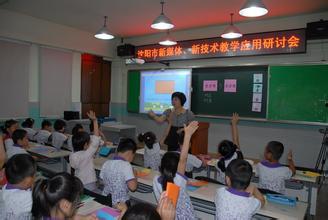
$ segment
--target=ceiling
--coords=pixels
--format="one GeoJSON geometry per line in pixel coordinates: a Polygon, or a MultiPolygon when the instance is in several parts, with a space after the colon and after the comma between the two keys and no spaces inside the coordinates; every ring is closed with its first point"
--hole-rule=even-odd
{"type": "MultiPolygon", "coordinates": [[[[150,28],[150,24],[160,13],[160,0],[0,0],[0,8],[11,10],[56,23],[73,27],[93,33],[97,31],[103,24],[103,16],[108,15],[108,26],[111,32],[116,36],[127,37],[156,33],[157,31],[150,28]]],[[[177,30],[228,23],[230,12],[235,13],[235,22],[250,20],[251,19],[242,17],[237,13],[245,0],[166,0],[164,11],[167,16],[171,19],[176,26],[175,30],[177,30]]],[[[263,0],[270,12],[264,17],[254,19],[264,19],[326,11],[328,10],[328,0],[263,0]]]]}

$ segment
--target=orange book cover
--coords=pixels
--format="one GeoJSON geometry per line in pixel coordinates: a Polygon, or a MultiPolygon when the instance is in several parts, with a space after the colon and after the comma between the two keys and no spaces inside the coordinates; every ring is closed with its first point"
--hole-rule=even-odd
{"type": "Polygon", "coordinates": [[[176,207],[179,195],[180,187],[172,183],[168,182],[166,188],[168,197],[170,198],[174,206],[176,207]]]}

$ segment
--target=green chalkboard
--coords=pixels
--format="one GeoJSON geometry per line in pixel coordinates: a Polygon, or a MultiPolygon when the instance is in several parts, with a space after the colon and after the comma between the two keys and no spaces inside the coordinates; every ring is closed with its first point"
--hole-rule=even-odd
{"type": "Polygon", "coordinates": [[[301,121],[308,122],[315,122],[328,123],[328,109],[327,105],[328,99],[328,65],[304,65],[302,66],[270,66],[269,71],[270,82],[269,91],[269,98],[268,119],[273,120],[301,121]]]}
{"type": "Polygon", "coordinates": [[[127,108],[128,112],[138,113],[139,111],[139,105],[140,87],[140,71],[136,70],[132,70],[128,72],[127,94],[127,108]]]}
{"type": "Polygon", "coordinates": [[[192,90],[191,109],[194,113],[199,115],[222,116],[231,116],[233,112],[238,112],[241,117],[258,118],[266,119],[267,91],[267,66],[253,66],[251,67],[239,67],[205,68],[201,68],[193,69],[192,76],[192,90]],[[217,82],[217,89],[211,84],[217,82]],[[253,98],[257,98],[257,100],[253,102],[253,98]],[[234,93],[234,84],[236,89],[234,93]],[[209,89],[205,87],[209,85],[209,89]]]}

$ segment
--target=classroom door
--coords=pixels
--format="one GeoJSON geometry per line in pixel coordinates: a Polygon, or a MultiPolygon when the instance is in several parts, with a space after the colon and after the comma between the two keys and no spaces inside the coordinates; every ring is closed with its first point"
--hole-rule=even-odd
{"type": "Polygon", "coordinates": [[[81,92],[82,114],[82,118],[87,118],[86,113],[90,110],[94,110],[99,117],[105,117],[109,116],[110,95],[111,87],[110,89],[111,81],[111,61],[106,61],[101,57],[96,56],[88,54],[82,54],[81,81],[81,92]]]}

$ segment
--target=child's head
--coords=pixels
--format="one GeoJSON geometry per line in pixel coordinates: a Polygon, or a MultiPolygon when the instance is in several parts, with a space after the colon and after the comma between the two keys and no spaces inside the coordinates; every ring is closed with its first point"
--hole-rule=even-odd
{"type": "Polygon", "coordinates": [[[245,190],[249,185],[251,180],[252,174],[252,167],[247,161],[240,159],[233,159],[229,164],[225,173],[226,175],[226,183],[228,187],[231,187],[238,190],[245,190]]]}
{"type": "Polygon", "coordinates": [[[87,132],[83,131],[75,133],[72,138],[72,143],[74,151],[74,152],[81,151],[87,149],[88,146],[90,141],[90,136],[87,132]]]}
{"type": "Polygon", "coordinates": [[[20,188],[25,190],[31,188],[33,184],[35,179],[36,169],[36,164],[33,158],[28,154],[16,154],[9,159],[6,164],[5,172],[8,183],[13,184],[11,185],[16,185],[20,188]]]}
{"type": "Polygon", "coordinates": [[[130,162],[132,162],[134,158],[137,148],[136,144],[134,140],[130,138],[122,138],[118,144],[117,153],[121,156],[126,160],[130,162]]]}
{"type": "Polygon", "coordinates": [[[83,184],[78,178],[71,175],[67,173],[59,173],[49,179],[42,179],[37,181],[33,189],[33,194],[32,192],[33,200],[32,213],[35,218],[49,217],[61,219],[65,219],[70,218],[75,215],[77,209],[80,202],[80,196],[83,191],[83,184]],[[53,213],[55,213],[55,217],[53,213]]]}
{"type": "Polygon", "coordinates": [[[18,129],[13,132],[12,137],[14,144],[20,145],[21,146],[25,148],[29,146],[29,142],[28,138],[27,133],[25,130],[21,129],[18,129]]]}
{"type": "Polygon", "coordinates": [[[149,132],[139,134],[138,136],[138,140],[141,142],[144,142],[146,146],[150,149],[154,148],[153,147],[153,145],[156,141],[156,135],[152,132],[149,131],[149,132]]]}
{"type": "Polygon", "coordinates": [[[2,132],[11,136],[14,131],[18,128],[18,121],[11,119],[6,121],[5,122],[5,123],[2,129],[4,131],[2,132]]]}
{"type": "Polygon", "coordinates": [[[51,128],[52,124],[49,120],[43,120],[41,126],[42,130],[46,130],[50,132],[51,132],[51,128]]]}
{"type": "Polygon", "coordinates": [[[79,132],[85,131],[84,130],[84,129],[82,125],[81,124],[77,124],[73,127],[72,131],[72,135],[74,135],[78,133],[79,132]]]}
{"type": "Polygon", "coordinates": [[[161,217],[157,211],[156,208],[151,205],[144,203],[139,203],[129,208],[125,213],[122,218],[122,220],[161,220],[161,217]]]}
{"type": "Polygon", "coordinates": [[[161,182],[163,190],[164,192],[166,189],[167,182],[173,182],[174,178],[176,174],[180,157],[180,155],[176,152],[168,152],[164,154],[161,160],[160,170],[161,174],[162,181],[161,182]]]}
{"type": "MultiPolygon", "coordinates": [[[[218,162],[217,165],[219,169],[223,172],[227,171],[226,170],[226,165],[225,161],[231,159],[235,153],[237,148],[237,146],[232,142],[228,140],[224,140],[220,142],[218,146],[218,151],[221,156],[222,156],[218,162]]],[[[238,159],[243,159],[243,157],[241,153],[236,155],[238,159]]]]}
{"type": "Polygon", "coordinates": [[[181,92],[174,92],[171,96],[171,101],[173,106],[175,107],[179,107],[184,106],[185,103],[187,99],[186,98],[185,94],[181,92]]]}
{"type": "Polygon", "coordinates": [[[55,131],[63,133],[65,131],[66,123],[65,121],[59,119],[55,121],[54,126],[55,131]]]}
{"type": "Polygon", "coordinates": [[[23,128],[33,128],[34,123],[34,119],[30,118],[26,118],[24,122],[21,123],[23,124],[21,124],[23,128]]]}
{"type": "Polygon", "coordinates": [[[277,141],[272,141],[267,144],[264,154],[265,159],[271,162],[278,162],[281,157],[284,151],[284,147],[282,143],[277,141]]]}

